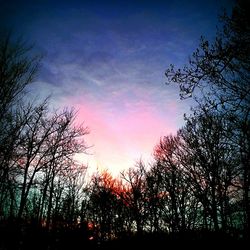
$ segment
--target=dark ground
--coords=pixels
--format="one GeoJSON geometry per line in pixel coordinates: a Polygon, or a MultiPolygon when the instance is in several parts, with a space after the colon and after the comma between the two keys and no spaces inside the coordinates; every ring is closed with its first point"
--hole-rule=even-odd
{"type": "Polygon", "coordinates": [[[174,249],[178,248],[183,249],[189,249],[189,247],[193,249],[211,249],[221,247],[225,250],[225,246],[234,247],[235,250],[238,250],[238,247],[243,246],[245,242],[241,240],[239,234],[231,235],[221,232],[196,231],[171,234],[160,233],[156,234],[145,233],[141,235],[136,235],[124,236],[119,239],[101,242],[96,240],[89,240],[90,234],[86,229],[86,227],[68,228],[61,228],[48,231],[46,228],[36,226],[31,224],[26,224],[14,222],[10,223],[0,223],[0,250],[7,250],[11,249],[26,250],[36,249],[41,250],[56,250],[77,249],[81,250],[88,249],[150,249],[174,249]]]}

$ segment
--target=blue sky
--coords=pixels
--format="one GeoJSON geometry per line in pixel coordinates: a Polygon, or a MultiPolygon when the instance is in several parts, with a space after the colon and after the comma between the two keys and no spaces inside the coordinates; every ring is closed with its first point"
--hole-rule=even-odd
{"type": "Polygon", "coordinates": [[[40,72],[34,84],[29,87],[30,95],[43,97],[52,93],[51,103],[56,107],[73,106],[78,110],[78,122],[83,121],[90,129],[91,133],[86,138],[88,144],[93,146],[90,150],[91,156],[82,156],[81,160],[88,163],[92,168],[107,168],[115,174],[125,168],[133,166],[134,162],[140,158],[149,160],[154,146],[158,141],[160,137],[174,132],[183,125],[183,113],[189,110],[192,101],[180,101],[178,87],[171,85],[166,87],[164,73],[170,62],[181,67],[198,45],[201,35],[213,40],[218,22],[218,16],[223,7],[228,8],[232,5],[232,1],[219,0],[205,1],[138,1],[18,1],[1,1],[1,18],[1,26],[11,29],[15,36],[21,36],[30,43],[34,43],[36,52],[44,54],[40,72]]]}

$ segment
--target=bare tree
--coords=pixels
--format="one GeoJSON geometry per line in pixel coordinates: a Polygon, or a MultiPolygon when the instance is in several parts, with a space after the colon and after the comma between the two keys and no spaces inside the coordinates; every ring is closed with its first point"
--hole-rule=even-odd
{"type": "Polygon", "coordinates": [[[31,188],[38,173],[41,172],[46,171],[46,179],[45,188],[50,187],[48,213],[47,217],[50,217],[51,205],[52,207],[53,183],[58,172],[65,170],[68,165],[64,163],[70,160],[73,161],[74,154],[84,152],[87,148],[82,138],[87,132],[86,128],[82,127],[74,127],[73,123],[75,116],[75,112],[73,111],[65,110],[58,114],[56,113],[50,117],[47,113],[48,113],[47,103],[45,102],[34,109],[33,113],[23,133],[23,143],[19,149],[18,153],[19,155],[19,167],[23,169],[22,180],[22,188],[19,212],[19,217],[21,217],[23,212],[28,195],[31,188]]]}
{"type": "Polygon", "coordinates": [[[162,226],[164,210],[165,206],[164,197],[165,194],[163,188],[163,176],[162,169],[160,165],[156,163],[155,163],[150,166],[150,168],[146,173],[146,208],[148,215],[147,217],[149,221],[150,227],[150,231],[153,232],[159,232],[164,230],[162,226]]]}
{"type": "Polygon", "coordinates": [[[169,135],[161,139],[159,143],[155,148],[154,153],[155,160],[154,171],[158,172],[161,176],[161,184],[160,182],[161,191],[159,194],[161,198],[164,202],[164,212],[163,217],[166,222],[168,227],[171,232],[177,232],[184,231],[191,228],[191,219],[193,219],[192,213],[196,213],[196,201],[192,195],[192,191],[187,181],[187,177],[184,170],[182,160],[182,147],[179,136],[173,136],[169,135]],[[191,203],[193,205],[191,209],[190,207],[191,203]]]}
{"type": "Polygon", "coordinates": [[[0,122],[13,107],[22,97],[24,93],[25,87],[32,82],[36,74],[39,65],[40,57],[36,56],[30,57],[31,53],[32,47],[26,45],[23,41],[15,42],[13,41],[10,34],[1,34],[0,47],[0,98],[0,122]]]}
{"type": "Polygon", "coordinates": [[[139,161],[136,166],[135,168],[130,168],[127,172],[123,172],[121,175],[122,179],[126,181],[128,185],[128,190],[127,194],[124,198],[129,207],[131,212],[132,220],[135,221],[136,225],[136,229],[138,234],[142,234],[144,226],[145,226],[146,222],[146,213],[145,209],[146,193],[145,187],[146,187],[145,177],[146,177],[145,173],[146,171],[144,163],[141,161],[139,161]]]}
{"type": "Polygon", "coordinates": [[[228,139],[230,130],[227,128],[227,134],[225,134],[225,127],[228,127],[227,120],[220,116],[206,110],[205,112],[194,115],[186,120],[186,126],[178,132],[185,143],[182,145],[183,155],[184,156],[183,165],[187,175],[194,190],[194,195],[196,196],[203,206],[205,227],[210,228],[206,225],[210,216],[214,224],[209,226],[218,231],[221,227],[225,232],[229,226],[230,210],[230,202],[235,202],[235,194],[236,192],[239,200],[240,195],[239,186],[240,188],[239,178],[240,174],[239,159],[238,161],[239,154],[237,149],[237,145],[231,143],[230,139],[228,139]]]}
{"type": "MultiPolygon", "coordinates": [[[[231,137],[232,143],[237,143],[239,148],[239,156],[241,168],[241,176],[243,196],[246,238],[248,235],[250,220],[250,203],[249,199],[250,185],[250,170],[249,166],[250,158],[250,129],[249,125],[250,115],[250,87],[249,83],[250,77],[249,73],[250,71],[250,21],[249,23],[250,7],[247,0],[238,1],[232,12],[231,16],[224,14],[221,19],[223,23],[222,29],[218,31],[216,38],[214,42],[210,42],[202,38],[199,48],[195,51],[190,59],[188,64],[181,69],[177,69],[172,65],[167,69],[166,74],[169,82],[173,82],[178,84],[180,88],[180,94],[182,98],[193,96],[199,105],[218,113],[226,118],[233,128],[233,133],[231,137]]],[[[227,130],[228,126],[223,129],[227,130]]]]}
{"type": "Polygon", "coordinates": [[[87,168],[83,165],[75,162],[69,162],[70,166],[61,170],[58,177],[57,184],[64,184],[59,186],[59,190],[52,190],[55,197],[53,217],[54,217],[53,224],[56,224],[56,220],[58,216],[62,216],[64,221],[69,225],[75,225],[80,222],[82,214],[81,207],[84,198],[86,198],[84,194],[84,189],[86,188],[85,177],[87,168]],[[63,188],[61,193],[61,188],[63,188]],[[56,195],[58,191],[58,196],[56,195]]]}
{"type": "Polygon", "coordinates": [[[120,222],[120,217],[124,218],[122,214],[118,213],[122,211],[120,206],[124,206],[120,199],[120,187],[118,186],[118,182],[109,172],[105,171],[104,172],[96,174],[92,176],[92,184],[89,189],[90,193],[89,204],[88,203],[89,217],[90,220],[93,224],[95,236],[101,240],[101,241],[111,239],[116,236],[117,237],[120,230],[116,226],[122,227],[119,222],[120,222]]]}
{"type": "Polygon", "coordinates": [[[30,107],[24,107],[21,103],[26,86],[31,83],[35,75],[39,62],[39,57],[35,56],[27,56],[31,54],[32,48],[27,46],[24,42],[20,41],[19,42],[13,41],[11,35],[2,32],[0,42],[0,132],[0,194],[0,214],[3,215],[3,211],[6,207],[6,203],[10,197],[10,206],[12,211],[14,200],[13,201],[16,191],[16,185],[13,179],[12,159],[15,149],[20,142],[20,132],[27,121],[28,114],[30,111],[30,107]]]}

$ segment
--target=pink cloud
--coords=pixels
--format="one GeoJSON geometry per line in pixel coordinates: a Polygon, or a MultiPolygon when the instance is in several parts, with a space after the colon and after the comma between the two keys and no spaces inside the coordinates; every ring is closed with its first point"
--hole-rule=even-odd
{"type": "Polygon", "coordinates": [[[143,101],[130,103],[129,108],[127,108],[120,110],[118,106],[111,111],[106,109],[101,103],[91,103],[86,100],[82,103],[78,103],[74,100],[68,100],[68,105],[76,107],[79,110],[78,115],[77,122],[83,122],[90,128],[90,133],[86,138],[88,144],[93,146],[89,151],[91,155],[82,157],[82,160],[88,162],[92,170],[98,168],[107,168],[115,175],[119,174],[119,172],[127,168],[134,166],[135,162],[141,158],[146,161],[149,160],[154,146],[158,142],[160,137],[170,133],[174,133],[176,130],[174,119],[171,122],[163,118],[151,108],[149,104],[143,101]]]}

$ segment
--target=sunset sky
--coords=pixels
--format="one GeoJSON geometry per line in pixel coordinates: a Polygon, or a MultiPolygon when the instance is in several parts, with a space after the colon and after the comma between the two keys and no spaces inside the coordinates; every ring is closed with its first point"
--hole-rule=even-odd
{"type": "Polygon", "coordinates": [[[86,143],[93,146],[88,150],[89,155],[81,157],[82,162],[90,164],[91,169],[101,168],[107,168],[114,174],[118,174],[122,170],[133,166],[138,159],[149,160],[154,146],[162,136],[173,133],[183,125],[183,114],[189,111],[191,101],[179,101],[179,89],[175,86],[165,84],[164,73],[170,63],[182,66],[197,46],[201,35],[209,39],[213,38],[216,32],[217,18],[223,7],[229,8],[233,2],[229,0],[193,1],[184,0],[176,1],[141,1],[137,0],[133,1],[98,1],[92,0],[72,1],[24,1],[0,0],[1,27],[11,29],[16,36],[21,36],[29,43],[33,43],[35,50],[43,55],[42,63],[39,74],[35,82],[29,88],[31,98],[38,97],[42,99],[51,93],[51,103],[56,108],[68,106],[78,110],[77,122],[82,122],[89,127],[90,134],[86,136],[86,143]]]}

